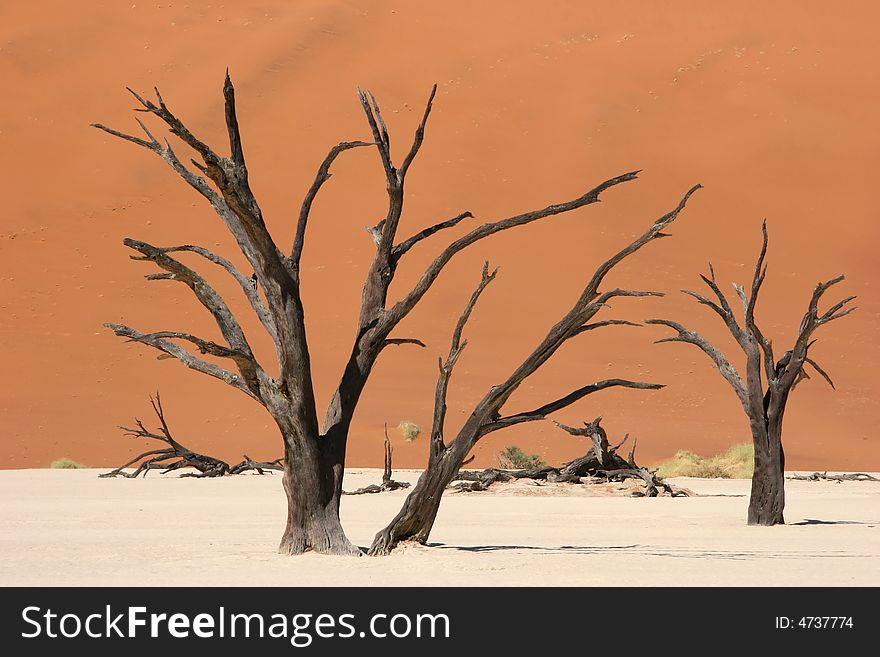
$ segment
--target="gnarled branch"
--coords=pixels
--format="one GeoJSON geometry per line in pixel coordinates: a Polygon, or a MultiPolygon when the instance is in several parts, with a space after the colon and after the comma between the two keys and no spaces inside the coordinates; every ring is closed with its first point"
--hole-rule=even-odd
{"type": "MultiPolygon", "coordinates": [[[[562,397],[533,410],[514,414],[491,421],[484,425],[481,436],[517,424],[545,419],[549,415],[570,405],[590,394],[612,387],[621,387],[648,390],[656,390],[666,387],[662,384],[637,382],[621,379],[607,379],[580,388],[562,397]]],[[[565,427],[556,423],[561,427],[565,427]]]]}
{"type": "Polygon", "coordinates": [[[633,171],[607,180],[581,196],[570,201],[551,205],[541,209],[513,216],[505,219],[480,226],[450,244],[441,253],[428,267],[412,290],[389,310],[384,319],[384,324],[389,327],[393,327],[406,316],[429,289],[447,263],[459,252],[478,241],[496,233],[515,227],[525,225],[541,219],[577,209],[598,202],[602,192],[619,184],[636,179],[639,171],[633,171]]]}
{"type": "Polygon", "coordinates": [[[314,181],[303,201],[298,218],[295,236],[290,257],[293,267],[298,270],[303,249],[306,229],[313,202],[324,183],[331,177],[330,168],[337,157],[344,151],[354,148],[373,145],[369,142],[357,141],[339,143],[331,149],[319,168],[314,181]]]}
{"type": "Polygon", "coordinates": [[[850,296],[835,304],[826,312],[820,315],[818,308],[819,301],[828,289],[846,279],[841,275],[831,279],[817,284],[811,296],[808,308],[801,322],[798,335],[791,351],[791,356],[786,366],[774,383],[777,390],[783,391],[792,387],[799,378],[803,365],[806,360],[812,334],[819,326],[845,316],[854,311],[856,306],[843,310],[846,305],[856,297],[850,296]]]}
{"type": "Polygon", "coordinates": [[[442,230],[453,227],[465,219],[474,217],[470,212],[464,212],[452,218],[436,224],[424,229],[415,235],[394,246],[392,250],[392,257],[397,261],[416,244],[421,241],[442,230]]]}
{"type": "Polygon", "coordinates": [[[124,325],[108,323],[104,325],[110,329],[118,336],[150,346],[182,362],[186,367],[223,381],[240,390],[256,401],[262,403],[261,399],[255,394],[245,382],[242,376],[200,359],[178,345],[166,339],[161,338],[152,333],[145,333],[124,325]]]}
{"type": "Polygon", "coordinates": [[[432,425],[430,459],[437,458],[446,448],[444,441],[444,428],[447,409],[447,393],[450,379],[456,363],[467,344],[466,340],[462,340],[463,331],[480,297],[485,289],[496,277],[498,269],[489,272],[489,263],[485,261],[481,275],[481,280],[469,299],[458,319],[452,335],[451,344],[446,360],[439,358],[439,373],[435,393],[434,411],[432,425]]]}
{"type": "Polygon", "coordinates": [[[412,145],[403,162],[400,168],[399,177],[403,180],[407,174],[408,170],[418,153],[423,143],[426,124],[432,108],[434,99],[437,91],[437,84],[434,84],[431,90],[430,95],[425,108],[422,120],[416,130],[415,136],[412,145]]]}
{"type": "Polygon", "coordinates": [[[750,412],[750,405],[748,389],[737,371],[728,360],[725,355],[707,340],[697,333],[689,330],[679,323],[664,319],[650,319],[645,321],[646,324],[664,325],[675,330],[678,335],[657,340],[654,343],[677,342],[690,343],[700,348],[713,362],[721,374],[733,389],[746,412],[750,412]]]}
{"type": "Polygon", "coordinates": [[[269,334],[276,346],[278,345],[278,338],[274,320],[262,300],[257,290],[256,273],[253,278],[248,278],[237,269],[233,263],[203,247],[192,245],[182,245],[171,247],[162,247],[158,250],[165,253],[180,252],[193,252],[222,267],[235,279],[261,323],[269,334]]]}
{"type": "Polygon", "coordinates": [[[388,338],[383,341],[383,346],[400,345],[410,344],[418,346],[426,349],[426,344],[419,339],[411,338],[388,338]]]}

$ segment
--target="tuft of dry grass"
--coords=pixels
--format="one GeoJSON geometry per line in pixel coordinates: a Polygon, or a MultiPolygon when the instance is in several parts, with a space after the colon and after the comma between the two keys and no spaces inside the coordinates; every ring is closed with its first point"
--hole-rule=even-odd
{"type": "Polygon", "coordinates": [[[397,428],[401,433],[406,441],[411,442],[415,440],[421,433],[420,427],[416,424],[407,420],[401,420],[397,428]]]}
{"type": "Polygon", "coordinates": [[[752,477],[754,466],[754,449],[751,443],[743,443],[732,446],[722,454],[706,457],[699,455],[687,450],[679,450],[672,459],[662,462],[656,466],[657,474],[663,478],[673,477],[726,478],[748,479],[752,477]]]}
{"type": "Polygon", "coordinates": [[[497,456],[498,463],[501,469],[512,470],[521,470],[542,468],[545,464],[539,455],[533,454],[531,456],[515,445],[511,445],[500,452],[497,456]]]}
{"type": "Polygon", "coordinates": [[[73,459],[66,457],[62,457],[52,462],[49,467],[55,469],[84,469],[89,467],[73,460],[73,459]]]}

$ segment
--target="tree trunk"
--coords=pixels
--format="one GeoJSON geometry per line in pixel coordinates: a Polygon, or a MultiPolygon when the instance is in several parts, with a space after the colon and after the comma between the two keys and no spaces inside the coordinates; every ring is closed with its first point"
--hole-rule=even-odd
{"type": "Polygon", "coordinates": [[[784,523],[784,452],[781,441],[782,423],[780,418],[769,420],[765,429],[753,435],[755,450],[755,471],[753,475],[748,513],[748,525],[770,526],[784,523]]]}
{"type": "Polygon", "coordinates": [[[436,518],[445,489],[456,477],[467,452],[461,453],[461,445],[455,445],[460,441],[456,441],[438,456],[430,459],[427,468],[420,477],[412,491],[407,497],[399,513],[384,529],[377,533],[368,552],[370,556],[380,556],[389,554],[399,543],[409,541],[421,544],[426,544],[436,518]]]}
{"type": "Polygon", "coordinates": [[[332,436],[317,436],[302,437],[284,429],[285,452],[283,482],[288,504],[287,524],[279,548],[281,554],[294,555],[313,550],[319,553],[358,556],[362,554],[359,548],[351,543],[345,534],[340,521],[339,513],[344,465],[344,448],[340,451],[338,441],[332,436]]]}

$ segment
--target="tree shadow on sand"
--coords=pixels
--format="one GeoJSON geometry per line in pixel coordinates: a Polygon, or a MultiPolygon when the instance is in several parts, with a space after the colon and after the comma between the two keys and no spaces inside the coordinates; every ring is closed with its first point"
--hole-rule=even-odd
{"type": "Polygon", "coordinates": [[[814,519],[807,518],[797,522],[789,523],[792,526],[828,525],[866,525],[871,527],[876,526],[876,522],[857,521],[839,520],[834,521],[814,519]]]}
{"type": "Polygon", "coordinates": [[[585,554],[595,554],[634,549],[643,547],[637,544],[613,546],[579,546],[565,545],[556,547],[513,545],[485,545],[471,546],[449,545],[441,543],[429,543],[428,547],[447,550],[454,550],[478,553],[484,552],[509,551],[567,552],[585,554]]]}

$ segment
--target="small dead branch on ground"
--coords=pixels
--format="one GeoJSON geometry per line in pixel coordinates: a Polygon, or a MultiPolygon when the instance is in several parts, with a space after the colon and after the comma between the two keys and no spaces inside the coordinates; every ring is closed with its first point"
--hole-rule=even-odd
{"type": "Polygon", "coordinates": [[[154,398],[150,396],[150,403],[160,422],[160,426],[157,433],[148,430],[140,419],[135,418],[136,428],[120,427],[127,436],[157,440],[165,443],[169,447],[144,452],[112,471],[98,475],[102,477],[117,477],[135,478],[152,470],[160,470],[162,474],[184,468],[194,468],[198,472],[181,474],[182,477],[213,477],[238,474],[252,470],[263,476],[267,470],[282,470],[281,459],[265,462],[255,461],[245,454],[242,462],[232,466],[222,460],[195,452],[185,447],[173,438],[165,418],[159,393],[154,398]],[[133,466],[138,464],[134,471],[129,473],[124,470],[133,466]]]}
{"type": "Polygon", "coordinates": [[[410,486],[410,482],[399,482],[392,479],[392,456],[393,450],[390,442],[386,423],[385,428],[385,441],[384,445],[385,453],[383,479],[380,485],[373,484],[363,487],[351,492],[343,491],[343,495],[354,495],[378,493],[400,489],[404,489],[410,486]]]}

